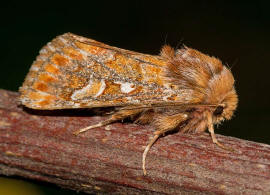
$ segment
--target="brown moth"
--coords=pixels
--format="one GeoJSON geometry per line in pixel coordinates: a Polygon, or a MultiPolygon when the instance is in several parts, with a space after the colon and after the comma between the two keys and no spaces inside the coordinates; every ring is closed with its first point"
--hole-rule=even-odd
{"type": "Polygon", "coordinates": [[[214,125],[231,118],[237,106],[238,98],[234,86],[234,79],[230,70],[221,63],[217,58],[211,57],[191,48],[185,47],[176,50],[165,44],[158,56],[143,54],[114,47],[90,39],[67,33],[55,38],[40,50],[40,54],[33,63],[20,91],[20,102],[28,108],[47,110],[74,108],[116,107],[110,118],[97,124],[79,130],[73,133],[78,134],[93,128],[100,127],[128,117],[132,118],[136,124],[151,124],[155,129],[154,137],[150,141],[143,152],[142,166],[144,174],[146,174],[145,161],[147,153],[156,140],[166,132],[177,129],[181,132],[192,132],[199,133],[208,129],[214,143],[221,147],[227,149],[215,138],[214,125]]]}

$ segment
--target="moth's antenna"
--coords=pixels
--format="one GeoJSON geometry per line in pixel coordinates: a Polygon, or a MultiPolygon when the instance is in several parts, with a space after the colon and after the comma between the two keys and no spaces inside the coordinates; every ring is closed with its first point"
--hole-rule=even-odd
{"type": "Polygon", "coordinates": [[[227,65],[227,66],[231,71],[233,67],[238,63],[239,59],[237,59],[239,58],[235,59],[231,66],[227,65]]]}
{"type": "Polygon", "coordinates": [[[180,45],[183,45],[184,40],[183,36],[178,42],[175,48],[176,51],[178,49],[180,45]]]}
{"type": "Polygon", "coordinates": [[[163,45],[167,45],[167,42],[168,34],[166,33],[164,42],[166,43],[163,45]]]}

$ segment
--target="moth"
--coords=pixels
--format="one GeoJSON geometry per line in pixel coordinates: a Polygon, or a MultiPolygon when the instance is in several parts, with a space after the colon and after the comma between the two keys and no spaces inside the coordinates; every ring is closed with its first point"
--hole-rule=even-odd
{"type": "Polygon", "coordinates": [[[30,108],[43,110],[115,107],[114,111],[108,119],[97,124],[75,131],[74,134],[78,134],[93,128],[100,127],[130,117],[135,123],[152,125],[155,129],[154,135],[149,142],[144,151],[142,159],[142,165],[143,173],[146,174],[145,162],[147,153],[156,140],[165,133],[176,129],[183,133],[200,133],[208,129],[214,143],[223,148],[228,148],[217,140],[214,131],[214,125],[221,123],[223,120],[231,118],[237,106],[238,99],[234,85],[234,78],[230,70],[218,59],[204,54],[196,50],[185,46],[176,50],[167,45],[163,46],[159,55],[149,55],[126,50],[110,46],[97,41],[72,34],[66,33],[55,38],[40,50],[40,54],[33,63],[20,90],[20,100],[23,105],[30,108]]]}

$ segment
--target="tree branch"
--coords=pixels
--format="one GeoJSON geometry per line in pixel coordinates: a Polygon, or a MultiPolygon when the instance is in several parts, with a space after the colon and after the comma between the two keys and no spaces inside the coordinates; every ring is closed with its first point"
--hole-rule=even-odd
{"type": "Polygon", "coordinates": [[[206,133],[201,135],[171,134],[160,139],[154,144],[147,157],[146,167],[148,172],[147,176],[143,176],[141,165],[142,154],[150,136],[152,136],[154,129],[148,126],[141,126],[133,124],[116,123],[103,128],[97,128],[76,136],[71,133],[76,130],[101,121],[105,117],[93,116],[87,116],[90,110],[36,111],[24,108],[17,102],[18,93],[0,90],[0,174],[7,175],[17,175],[27,178],[49,182],[66,188],[89,193],[97,192],[101,193],[120,194],[126,193],[131,194],[178,194],[182,192],[194,193],[199,192],[203,193],[238,194],[251,194],[270,193],[270,146],[263,144],[218,135],[217,138],[226,145],[233,147],[237,151],[233,153],[221,149],[212,143],[210,136],[206,133]]]}

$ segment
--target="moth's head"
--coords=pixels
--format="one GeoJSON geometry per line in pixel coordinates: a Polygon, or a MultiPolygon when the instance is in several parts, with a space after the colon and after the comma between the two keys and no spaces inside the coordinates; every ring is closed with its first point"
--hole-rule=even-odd
{"type": "Polygon", "coordinates": [[[196,50],[186,47],[184,47],[175,51],[174,49],[169,46],[164,46],[161,51],[161,56],[169,62],[164,72],[164,78],[170,83],[177,86],[182,90],[183,98],[187,104],[191,103],[204,104],[217,105],[215,108],[211,107],[210,111],[213,115],[213,122],[216,124],[226,119],[230,119],[233,115],[238,103],[238,98],[234,86],[234,78],[230,70],[225,66],[222,63],[219,59],[204,54],[196,50]]]}
{"type": "Polygon", "coordinates": [[[234,80],[233,76],[231,72],[227,67],[223,66],[223,68],[219,73],[214,75],[209,81],[209,85],[207,97],[207,103],[212,104],[216,104],[217,106],[212,110],[213,116],[213,122],[216,124],[226,119],[229,120],[233,115],[238,103],[238,99],[234,86],[234,80]]]}

